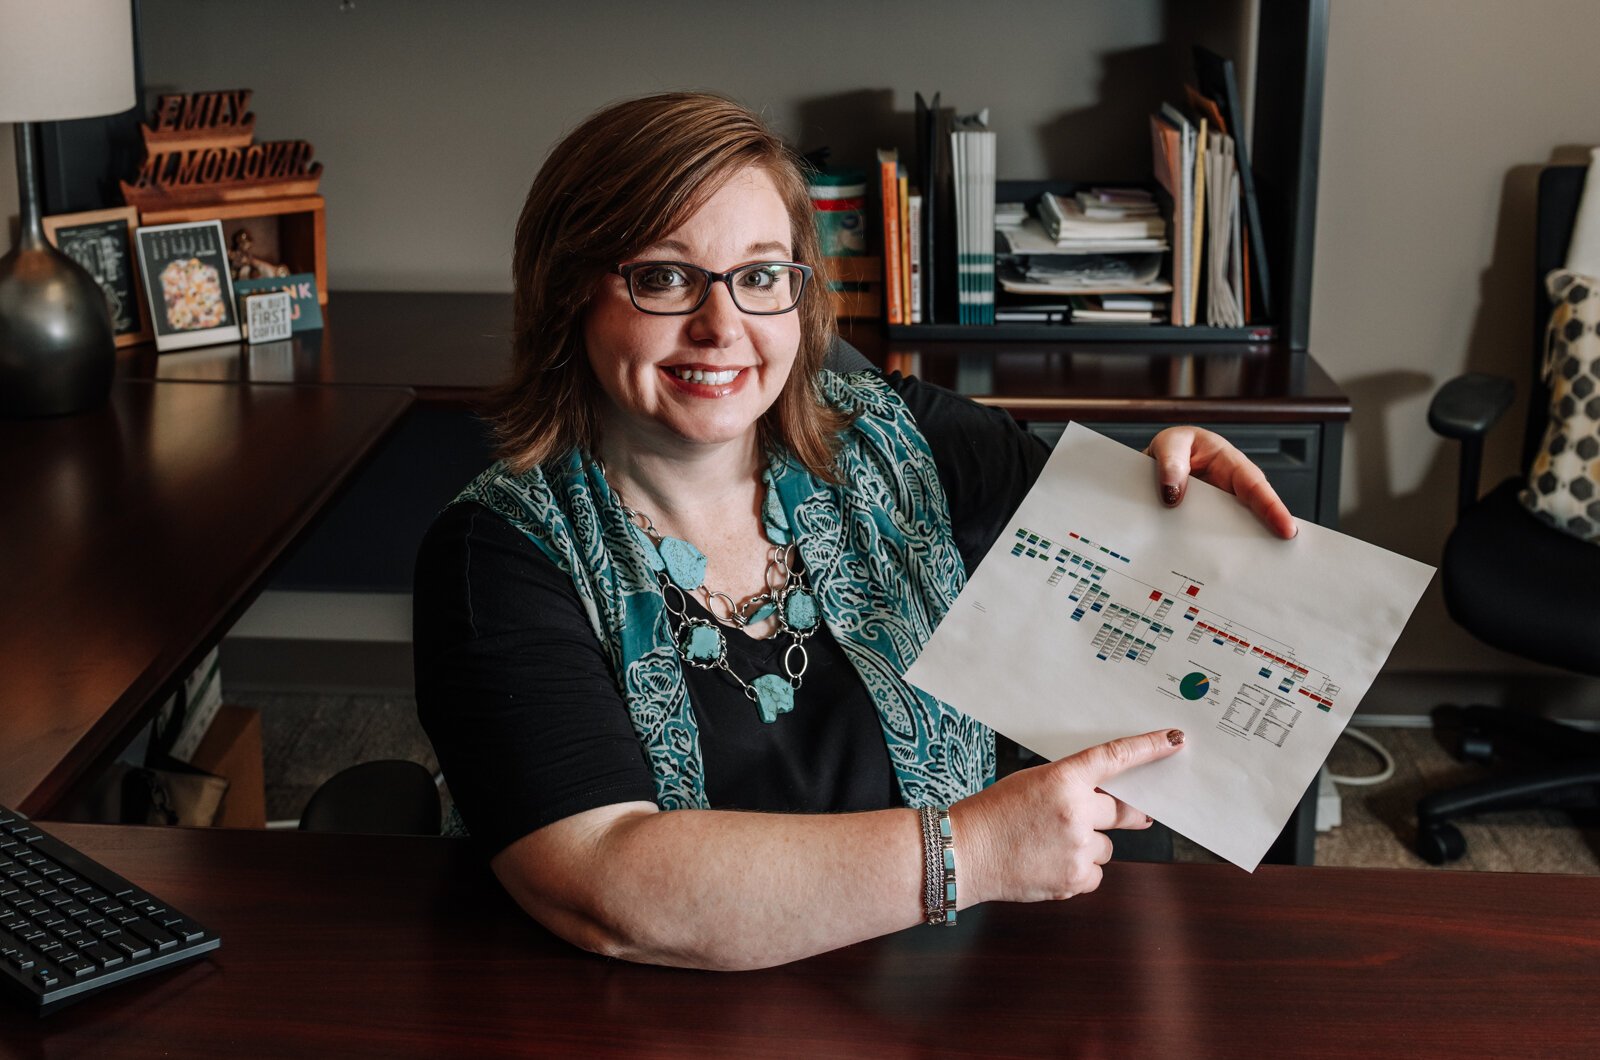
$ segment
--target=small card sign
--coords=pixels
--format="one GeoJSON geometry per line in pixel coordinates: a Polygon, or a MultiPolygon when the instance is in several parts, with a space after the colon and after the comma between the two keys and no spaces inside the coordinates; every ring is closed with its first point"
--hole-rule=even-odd
{"type": "Polygon", "coordinates": [[[233,281],[234,292],[242,299],[257,293],[272,291],[283,291],[289,294],[292,300],[291,321],[293,332],[322,329],[323,325],[315,274],[304,273],[280,277],[267,277],[233,281]]]}
{"type": "Polygon", "coordinates": [[[245,298],[246,314],[246,334],[250,345],[289,338],[293,330],[291,325],[292,297],[285,291],[255,293],[245,298]]]}
{"type": "Polygon", "coordinates": [[[140,269],[153,321],[158,352],[241,340],[242,336],[235,306],[221,221],[216,220],[140,227],[136,233],[140,269]]]}

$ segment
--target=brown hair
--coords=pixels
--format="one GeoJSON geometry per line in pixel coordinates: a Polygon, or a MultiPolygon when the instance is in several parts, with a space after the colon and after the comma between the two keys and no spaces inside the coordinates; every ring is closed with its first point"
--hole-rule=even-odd
{"type": "Polygon", "coordinates": [[[801,341],[784,390],[758,422],[759,441],[766,451],[784,447],[814,474],[833,481],[838,435],[850,418],[822,401],[815,382],[835,335],[833,308],[804,176],[794,155],[750,110],[728,99],[701,93],[668,93],[616,103],[591,116],[556,145],[533,182],[517,225],[513,257],[514,301],[513,365],[510,378],[492,394],[488,408],[499,456],[515,474],[563,459],[574,450],[598,451],[600,390],[584,348],[583,315],[606,272],[683,224],[728,178],[751,165],[770,174],[790,216],[793,259],[816,270],[799,303],[801,341]]]}

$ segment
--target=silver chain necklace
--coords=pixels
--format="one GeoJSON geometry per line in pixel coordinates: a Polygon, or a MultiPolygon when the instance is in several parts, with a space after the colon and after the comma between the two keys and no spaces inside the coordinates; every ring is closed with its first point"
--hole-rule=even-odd
{"type": "Polygon", "coordinates": [[[764,519],[764,527],[770,543],[763,590],[737,604],[731,596],[703,585],[707,558],[691,543],[659,533],[649,516],[628,506],[617,493],[618,502],[658,581],[663,601],[673,627],[674,644],[683,660],[700,669],[721,669],[739,684],[745,696],[756,704],[763,722],[770,723],[793,709],[794,693],[800,688],[809,662],[805,641],[821,627],[817,602],[799,562],[797,543],[764,519]],[[783,673],[761,674],[748,683],[731,668],[727,656],[728,641],[724,629],[742,630],[775,616],[779,626],[773,637],[787,636],[791,640],[782,657],[783,673]],[[711,620],[687,614],[687,600],[692,593],[698,593],[711,620]]]}

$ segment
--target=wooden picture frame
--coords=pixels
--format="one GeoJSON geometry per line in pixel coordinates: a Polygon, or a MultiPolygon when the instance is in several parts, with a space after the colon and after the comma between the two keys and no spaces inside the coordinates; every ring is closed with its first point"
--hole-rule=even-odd
{"type": "Polygon", "coordinates": [[[44,232],[50,244],[89,271],[105,292],[112,321],[115,345],[120,348],[150,341],[154,333],[144,295],[134,233],[139,223],[137,210],[131,206],[102,210],[49,216],[42,219],[44,232]]]}
{"type": "Polygon", "coordinates": [[[149,306],[158,352],[243,340],[240,319],[232,286],[222,221],[214,220],[140,227],[135,234],[144,289],[149,306]]]}

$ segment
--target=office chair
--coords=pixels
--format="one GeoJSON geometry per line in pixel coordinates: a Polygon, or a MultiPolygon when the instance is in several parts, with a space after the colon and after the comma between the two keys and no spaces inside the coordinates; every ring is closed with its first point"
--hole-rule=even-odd
{"type": "MultiPolygon", "coordinates": [[[[1441,566],[1441,581],[1450,616],[1481,641],[1523,657],[1590,676],[1600,676],[1600,547],[1552,528],[1531,515],[1517,500],[1523,476],[1509,478],[1480,499],[1478,485],[1484,436],[1510,405],[1515,389],[1510,380],[1473,373],[1451,380],[1434,396],[1428,422],[1438,434],[1461,441],[1458,522],[1447,541],[1441,566]]],[[[1419,799],[1416,852],[1432,864],[1443,864],[1464,854],[1465,839],[1449,820],[1485,812],[1542,806],[1572,809],[1600,806],[1600,736],[1508,708],[1439,706],[1433,713],[1436,731],[1458,734],[1459,758],[1481,761],[1530,753],[1543,764],[1525,764],[1519,769],[1419,799]]],[[[1587,172],[1583,165],[1545,168],[1539,180],[1535,258],[1535,334],[1531,349],[1531,388],[1522,459],[1523,468],[1530,466],[1547,427],[1550,393],[1541,376],[1546,326],[1551,307],[1543,278],[1565,260],[1587,172]]]]}
{"type": "Polygon", "coordinates": [[[367,761],[341,771],[318,787],[302,813],[299,828],[306,831],[396,835],[439,835],[441,823],[441,800],[432,774],[423,766],[407,760],[367,761]]]}

